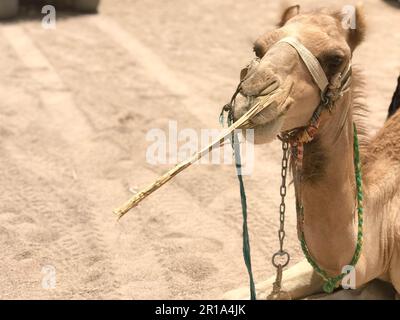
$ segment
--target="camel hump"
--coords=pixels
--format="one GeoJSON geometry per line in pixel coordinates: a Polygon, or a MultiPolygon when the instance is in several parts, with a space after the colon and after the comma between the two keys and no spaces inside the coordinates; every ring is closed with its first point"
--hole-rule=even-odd
{"type": "Polygon", "coordinates": [[[393,95],[393,97],[391,103],[389,107],[388,114],[388,118],[390,118],[399,108],[400,110],[400,75],[398,78],[397,85],[396,89],[393,95]]]}

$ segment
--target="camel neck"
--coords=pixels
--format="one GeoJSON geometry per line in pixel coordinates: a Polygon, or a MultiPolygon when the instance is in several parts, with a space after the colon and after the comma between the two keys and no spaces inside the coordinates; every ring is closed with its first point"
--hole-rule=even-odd
{"type": "Polygon", "coordinates": [[[303,178],[300,186],[302,202],[304,209],[304,234],[311,254],[318,263],[329,272],[336,274],[340,273],[343,266],[347,265],[352,258],[356,242],[355,219],[355,185],[353,155],[353,133],[350,94],[346,94],[336,105],[333,113],[325,112],[321,115],[321,123],[320,128],[313,141],[306,145],[304,149],[303,172],[303,178]]]}

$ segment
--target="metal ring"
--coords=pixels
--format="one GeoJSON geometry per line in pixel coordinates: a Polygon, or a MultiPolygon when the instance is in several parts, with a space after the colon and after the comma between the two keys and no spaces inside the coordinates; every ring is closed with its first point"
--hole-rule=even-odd
{"type": "Polygon", "coordinates": [[[329,104],[330,100],[329,96],[328,95],[328,90],[327,90],[323,93],[321,93],[321,102],[323,106],[327,106],[329,104]]]}
{"type": "Polygon", "coordinates": [[[288,252],[284,251],[277,251],[272,257],[272,263],[275,268],[278,268],[279,266],[280,265],[282,266],[282,268],[287,266],[290,260],[290,256],[288,252]],[[275,261],[278,256],[281,257],[286,256],[286,260],[284,264],[279,264],[281,263],[277,264],[276,261],[275,261]]]}

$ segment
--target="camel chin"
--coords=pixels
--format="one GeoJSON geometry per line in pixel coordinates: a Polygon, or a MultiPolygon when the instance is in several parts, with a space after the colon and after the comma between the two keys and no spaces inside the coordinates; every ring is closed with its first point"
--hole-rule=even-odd
{"type": "Polygon", "coordinates": [[[284,117],[279,117],[265,124],[259,125],[254,128],[254,144],[264,144],[271,143],[276,137],[280,132],[284,122],[284,117]]]}

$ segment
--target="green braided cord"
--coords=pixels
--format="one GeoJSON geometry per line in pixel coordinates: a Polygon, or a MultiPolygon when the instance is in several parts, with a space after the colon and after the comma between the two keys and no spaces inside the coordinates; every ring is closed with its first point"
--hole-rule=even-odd
{"type": "Polygon", "coordinates": [[[247,223],[247,204],[245,190],[241,170],[241,165],[240,148],[238,140],[237,134],[235,134],[234,139],[234,153],[238,178],[240,187],[241,204],[242,208],[243,222],[243,255],[249,276],[250,284],[250,296],[251,300],[256,300],[256,293],[252,270],[251,262],[250,245],[247,223]]]}
{"type": "MultiPolygon", "coordinates": [[[[354,254],[352,259],[350,263],[351,266],[355,267],[359,259],[362,248],[363,240],[363,198],[362,183],[361,166],[359,154],[359,145],[356,126],[353,122],[354,134],[354,158],[355,174],[357,193],[357,203],[358,225],[358,229],[357,242],[354,254]]],[[[306,259],[318,274],[322,277],[325,282],[323,289],[326,293],[332,293],[334,289],[338,286],[338,282],[342,280],[347,273],[342,273],[335,277],[329,277],[326,271],[322,269],[312,257],[307,246],[305,238],[304,231],[301,231],[300,239],[301,247],[306,258],[306,259]]],[[[303,207],[299,208],[301,215],[303,215],[303,207]]]]}
{"type": "MultiPolygon", "coordinates": [[[[250,245],[247,222],[247,202],[242,174],[241,167],[241,160],[239,140],[237,134],[232,134],[231,141],[234,152],[236,171],[237,169],[237,176],[239,181],[241,201],[242,212],[243,220],[242,232],[243,242],[243,248],[242,248],[245,264],[248,272],[250,285],[250,300],[256,300],[256,293],[254,280],[252,270],[251,260],[250,245]]],[[[227,122],[229,126],[233,123],[232,119],[228,116],[227,122]]],[[[223,122],[223,112],[221,117],[220,115],[220,122],[224,123],[223,122]]]]}

